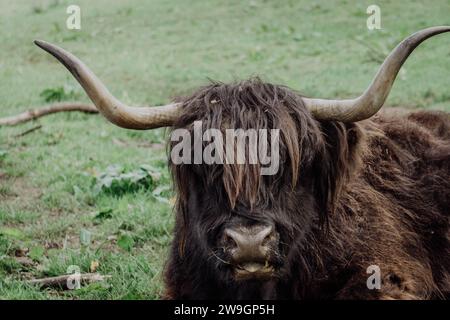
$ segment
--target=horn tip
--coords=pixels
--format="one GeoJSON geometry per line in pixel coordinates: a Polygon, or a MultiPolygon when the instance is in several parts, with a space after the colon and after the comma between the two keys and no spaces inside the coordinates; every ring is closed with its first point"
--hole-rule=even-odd
{"type": "Polygon", "coordinates": [[[35,45],[36,45],[41,48],[43,49],[49,44],[45,41],[36,39],[36,40],[33,41],[35,45]]]}
{"type": "Polygon", "coordinates": [[[37,39],[33,41],[35,45],[44,50],[50,53],[56,49],[58,48],[54,45],[46,41],[42,40],[39,40],[37,39]]]}
{"type": "Polygon", "coordinates": [[[39,40],[37,39],[33,41],[34,44],[38,46],[42,45],[43,44],[43,40],[39,40]]]}

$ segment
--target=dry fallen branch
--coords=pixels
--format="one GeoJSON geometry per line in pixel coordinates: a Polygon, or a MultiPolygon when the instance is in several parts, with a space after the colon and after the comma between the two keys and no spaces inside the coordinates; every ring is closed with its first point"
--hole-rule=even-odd
{"type": "Polygon", "coordinates": [[[15,125],[35,119],[46,115],[61,112],[66,112],[77,111],[89,113],[98,113],[98,110],[94,106],[86,104],[76,103],[59,103],[39,108],[31,109],[20,114],[13,116],[2,118],[0,118],[0,126],[11,126],[15,125]]]}
{"type": "Polygon", "coordinates": [[[87,283],[103,281],[112,277],[109,275],[101,275],[97,273],[86,273],[84,274],[71,274],[54,277],[50,277],[46,278],[28,280],[26,281],[28,284],[37,285],[44,287],[58,287],[67,288],[68,282],[71,283],[76,280],[80,280],[80,284],[87,283]]]}

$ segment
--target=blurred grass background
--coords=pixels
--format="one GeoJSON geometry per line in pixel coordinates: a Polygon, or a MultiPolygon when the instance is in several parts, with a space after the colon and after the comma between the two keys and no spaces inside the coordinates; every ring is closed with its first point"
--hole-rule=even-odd
{"type": "MultiPolygon", "coordinates": [[[[450,4],[449,0],[417,1],[376,1],[381,10],[382,30],[368,31],[366,9],[374,1],[279,1],[275,0],[185,1],[126,1],[0,0],[0,118],[54,100],[89,101],[70,74],[53,58],[33,45],[33,39],[42,39],[58,44],[74,53],[90,66],[118,98],[131,105],[164,104],[172,97],[188,93],[212,79],[227,82],[259,75],[265,81],[289,86],[308,96],[331,98],[353,97],[365,89],[386,55],[401,39],[418,30],[429,26],[450,24],[450,4]],[[71,3],[81,6],[81,31],[68,30],[66,9],[71,3]]],[[[99,116],[79,114],[58,114],[15,127],[0,127],[0,298],[153,299],[160,297],[162,290],[161,274],[171,237],[172,224],[170,182],[166,166],[165,133],[163,129],[142,132],[122,130],[111,125],[99,116]],[[83,273],[93,270],[113,276],[107,283],[92,284],[75,291],[41,290],[25,284],[24,279],[65,274],[70,265],[78,265],[83,273]],[[116,185],[98,190],[98,185],[111,177],[116,185]],[[40,124],[40,129],[24,136],[17,135],[40,124]],[[142,174],[141,165],[151,165],[151,175],[142,174]],[[120,165],[120,173],[113,172],[111,165],[120,165]]],[[[430,108],[450,111],[450,41],[448,35],[440,35],[422,44],[405,64],[387,101],[387,105],[414,108],[430,108]]]]}

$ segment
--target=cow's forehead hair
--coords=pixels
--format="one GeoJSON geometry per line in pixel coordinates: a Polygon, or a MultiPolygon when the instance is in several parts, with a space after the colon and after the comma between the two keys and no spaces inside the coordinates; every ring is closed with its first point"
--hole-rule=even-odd
{"type": "Polygon", "coordinates": [[[171,168],[180,198],[189,192],[189,186],[184,180],[189,175],[188,171],[193,170],[201,176],[202,183],[215,188],[220,188],[225,191],[232,208],[239,202],[254,205],[262,194],[266,197],[273,189],[278,188],[277,183],[290,183],[295,187],[299,174],[300,166],[312,161],[315,153],[322,150],[324,146],[318,123],[311,115],[304,105],[301,96],[296,92],[286,87],[263,82],[257,78],[229,84],[214,82],[207,86],[201,88],[190,96],[179,99],[182,104],[182,113],[179,119],[174,125],[174,129],[184,128],[189,130],[193,130],[194,121],[201,121],[203,129],[213,128],[254,129],[280,129],[279,145],[280,163],[280,169],[276,176],[272,177],[260,175],[260,164],[247,164],[201,165],[194,168],[190,165],[179,166],[171,164],[171,168]]]}

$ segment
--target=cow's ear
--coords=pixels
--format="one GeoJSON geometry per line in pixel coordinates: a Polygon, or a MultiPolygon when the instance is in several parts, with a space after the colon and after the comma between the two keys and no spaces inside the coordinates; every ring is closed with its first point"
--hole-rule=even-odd
{"type": "Polygon", "coordinates": [[[360,160],[361,154],[360,150],[363,144],[363,133],[358,124],[351,123],[345,124],[341,122],[327,121],[321,122],[321,129],[325,143],[324,151],[314,163],[315,167],[314,171],[318,172],[315,183],[315,187],[316,197],[321,215],[321,220],[326,221],[329,214],[331,214],[335,211],[337,202],[344,187],[360,165],[360,160]]]}

